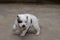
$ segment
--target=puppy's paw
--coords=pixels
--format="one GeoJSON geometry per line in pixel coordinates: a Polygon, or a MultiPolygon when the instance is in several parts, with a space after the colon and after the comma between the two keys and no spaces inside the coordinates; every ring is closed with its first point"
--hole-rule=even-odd
{"type": "Polygon", "coordinates": [[[40,34],[38,33],[34,34],[38,36],[40,34]]]}
{"type": "Polygon", "coordinates": [[[34,34],[38,36],[40,34],[34,34]]]}
{"type": "Polygon", "coordinates": [[[22,36],[26,36],[23,34],[19,35],[22,36]]]}

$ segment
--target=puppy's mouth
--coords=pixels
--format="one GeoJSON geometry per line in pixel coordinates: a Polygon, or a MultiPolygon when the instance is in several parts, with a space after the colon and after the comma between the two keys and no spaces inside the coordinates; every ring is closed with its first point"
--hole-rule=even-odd
{"type": "Polygon", "coordinates": [[[24,27],[17,27],[17,30],[20,32],[24,31],[26,28],[27,27],[22,28],[24,27]]]}

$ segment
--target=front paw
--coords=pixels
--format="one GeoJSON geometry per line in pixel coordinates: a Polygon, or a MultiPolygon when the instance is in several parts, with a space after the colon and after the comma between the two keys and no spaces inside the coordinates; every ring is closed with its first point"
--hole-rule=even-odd
{"type": "Polygon", "coordinates": [[[21,34],[20,36],[25,36],[25,34],[21,34]]]}
{"type": "Polygon", "coordinates": [[[13,32],[17,31],[15,30],[17,29],[12,29],[13,32]]]}
{"type": "Polygon", "coordinates": [[[37,35],[38,37],[39,34],[39,32],[34,35],[37,35]]]}

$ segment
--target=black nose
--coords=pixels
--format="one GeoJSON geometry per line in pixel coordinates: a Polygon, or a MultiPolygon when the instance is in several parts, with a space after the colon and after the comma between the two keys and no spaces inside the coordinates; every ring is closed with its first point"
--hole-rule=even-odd
{"type": "Polygon", "coordinates": [[[26,25],[22,25],[23,29],[25,26],[26,25]]]}

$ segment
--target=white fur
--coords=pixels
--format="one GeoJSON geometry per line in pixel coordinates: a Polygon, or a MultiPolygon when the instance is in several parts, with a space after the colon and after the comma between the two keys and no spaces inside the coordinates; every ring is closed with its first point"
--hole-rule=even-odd
{"type": "MultiPolygon", "coordinates": [[[[30,26],[31,28],[32,24],[35,30],[36,29],[37,32],[36,35],[39,35],[40,31],[40,29],[37,17],[31,14],[18,14],[19,17],[23,22],[18,25],[20,26],[21,28],[23,24],[26,26],[26,30],[23,31],[20,36],[25,36],[26,33],[30,26]],[[26,17],[28,16],[28,21],[26,17]],[[24,22],[27,20],[27,23],[24,22]],[[31,24],[31,20],[32,18],[32,22],[31,24]]],[[[16,26],[17,28],[18,24],[17,20],[16,20],[13,26],[13,31],[14,29],[17,33],[16,28],[17,30],[16,26]]]]}

